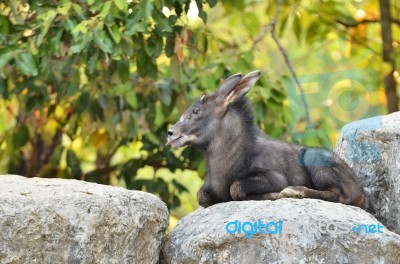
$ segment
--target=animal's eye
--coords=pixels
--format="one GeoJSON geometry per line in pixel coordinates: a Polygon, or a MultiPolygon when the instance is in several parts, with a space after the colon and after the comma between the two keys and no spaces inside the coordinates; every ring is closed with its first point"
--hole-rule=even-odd
{"type": "Polygon", "coordinates": [[[194,112],[192,113],[196,115],[199,114],[200,110],[198,108],[194,108],[192,112],[194,112]]]}

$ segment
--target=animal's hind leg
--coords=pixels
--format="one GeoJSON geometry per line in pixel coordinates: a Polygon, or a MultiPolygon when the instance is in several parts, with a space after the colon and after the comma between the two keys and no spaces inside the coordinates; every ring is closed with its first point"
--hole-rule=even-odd
{"type": "Polygon", "coordinates": [[[319,199],[327,201],[334,202],[346,203],[347,199],[343,196],[340,194],[340,190],[333,188],[334,189],[321,190],[323,191],[319,190],[310,189],[306,187],[302,186],[289,186],[283,190],[279,193],[278,198],[306,198],[319,199]]]}
{"type": "Polygon", "coordinates": [[[318,199],[352,205],[364,208],[366,207],[366,200],[358,184],[354,173],[346,163],[334,154],[322,149],[308,148],[300,152],[300,159],[301,164],[306,170],[311,179],[313,185],[311,189],[299,186],[294,187],[291,186],[282,191],[279,197],[308,198],[318,199]]]}
{"type": "Polygon", "coordinates": [[[283,188],[287,186],[287,182],[285,177],[281,174],[277,172],[269,171],[270,172],[258,173],[253,175],[253,176],[237,180],[230,186],[230,194],[233,200],[237,201],[244,200],[274,200],[278,199],[279,193],[283,188]]]}

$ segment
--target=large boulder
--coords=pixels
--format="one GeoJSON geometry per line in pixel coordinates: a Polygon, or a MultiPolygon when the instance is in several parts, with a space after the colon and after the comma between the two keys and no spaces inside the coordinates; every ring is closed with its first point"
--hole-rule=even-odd
{"type": "Polygon", "coordinates": [[[163,263],[308,263],[400,263],[400,236],[390,231],[371,215],[360,208],[318,200],[308,199],[281,199],[274,201],[250,201],[222,203],[204,209],[202,208],[181,219],[177,225],[171,232],[163,247],[161,259],[163,263]],[[261,228],[265,234],[260,231],[260,223],[267,226],[261,228]]]}
{"type": "Polygon", "coordinates": [[[168,225],[168,211],[166,205],[155,196],[147,193],[74,180],[28,178],[12,175],[0,176],[0,263],[157,263],[165,230],[168,225]]]}
{"type": "Polygon", "coordinates": [[[383,223],[391,230],[400,234],[400,111],[389,115],[376,117],[362,120],[351,123],[345,126],[342,130],[334,151],[348,163],[356,172],[360,183],[370,195],[375,217],[383,223]]]}

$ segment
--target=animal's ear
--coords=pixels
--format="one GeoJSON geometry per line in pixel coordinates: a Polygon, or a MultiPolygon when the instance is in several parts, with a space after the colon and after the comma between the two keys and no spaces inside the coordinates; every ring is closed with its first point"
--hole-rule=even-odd
{"type": "Polygon", "coordinates": [[[260,71],[254,71],[241,78],[241,79],[235,86],[226,96],[224,99],[226,105],[236,101],[248,93],[260,77],[261,73],[260,71]]]}
{"type": "Polygon", "coordinates": [[[226,79],[223,83],[218,90],[218,96],[224,98],[228,96],[233,90],[243,77],[244,76],[240,73],[233,75],[226,79]]]}

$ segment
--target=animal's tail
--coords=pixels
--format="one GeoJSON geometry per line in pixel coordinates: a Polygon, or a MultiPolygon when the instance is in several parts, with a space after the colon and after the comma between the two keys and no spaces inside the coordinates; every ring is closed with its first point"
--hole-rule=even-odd
{"type": "Polygon", "coordinates": [[[362,190],[364,197],[365,210],[370,213],[373,214],[375,213],[375,211],[373,207],[372,197],[373,199],[372,195],[363,188],[362,189],[362,190]]]}

